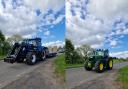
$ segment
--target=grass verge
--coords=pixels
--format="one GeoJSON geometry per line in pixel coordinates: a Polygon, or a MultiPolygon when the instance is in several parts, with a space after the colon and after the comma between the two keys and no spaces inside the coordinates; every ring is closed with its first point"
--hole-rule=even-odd
{"type": "Polygon", "coordinates": [[[128,60],[120,59],[113,59],[113,63],[115,64],[116,63],[126,62],[127,61],[128,63],[128,60]]]}
{"type": "Polygon", "coordinates": [[[84,66],[83,62],[82,64],[66,64],[66,68],[72,68],[83,67],[84,66]]]}
{"type": "MultiPolygon", "coordinates": [[[[84,63],[80,63],[82,64],[66,64],[66,68],[68,69],[69,68],[74,68],[83,67],[84,65],[84,63]]],[[[114,64],[124,62],[128,61],[128,60],[120,59],[113,59],[113,62],[114,64]]]]}
{"type": "Polygon", "coordinates": [[[122,85],[122,89],[128,89],[128,66],[122,68],[118,71],[118,75],[117,80],[119,83],[120,81],[122,85]]]}
{"type": "Polygon", "coordinates": [[[0,56],[0,60],[3,60],[5,57],[5,55],[1,55],[3,56],[0,56]]]}
{"type": "Polygon", "coordinates": [[[55,72],[57,75],[58,76],[63,78],[64,80],[65,78],[65,55],[63,54],[59,55],[54,61],[55,68],[55,72]]]}

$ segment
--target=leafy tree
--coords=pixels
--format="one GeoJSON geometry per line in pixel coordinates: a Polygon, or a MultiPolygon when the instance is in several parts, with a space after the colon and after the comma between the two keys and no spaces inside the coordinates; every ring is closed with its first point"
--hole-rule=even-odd
{"type": "Polygon", "coordinates": [[[23,39],[21,35],[17,34],[15,34],[13,35],[6,40],[8,41],[10,45],[15,44],[13,43],[18,42],[22,40],[23,39]]]}
{"type": "Polygon", "coordinates": [[[9,49],[10,49],[10,45],[9,44],[6,40],[4,34],[3,35],[2,31],[0,31],[0,55],[6,55],[7,54],[9,49]]]}
{"type": "Polygon", "coordinates": [[[0,42],[5,41],[5,37],[0,29],[0,42]]]}
{"type": "Polygon", "coordinates": [[[89,45],[82,45],[82,46],[76,49],[76,50],[80,56],[84,59],[88,58],[87,57],[87,52],[93,50],[89,45]]]}
{"type": "Polygon", "coordinates": [[[67,65],[69,63],[73,63],[73,59],[74,47],[72,43],[69,39],[66,39],[65,52],[65,58],[67,65]]]}

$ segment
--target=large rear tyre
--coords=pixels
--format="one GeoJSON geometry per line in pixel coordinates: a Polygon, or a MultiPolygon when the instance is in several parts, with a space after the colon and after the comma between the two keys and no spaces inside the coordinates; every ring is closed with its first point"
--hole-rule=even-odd
{"type": "Polygon", "coordinates": [[[113,66],[113,60],[111,59],[109,59],[107,63],[107,65],[106,69],[111,70],[112,70],[113,66]]]}
{"type": "Polygon", "coordinates": [[[102,73],[104,70],[104,63],[101,61],[97,61],[95,65],[95,71],[99,73],[102,73]]]}
{"type": "Polygon", "coordinates": [[[36,64],[37,60],[36,54],[33,52],[28,52],[26,56],[26,64],[31,65],[32,65],[36,64]]]}
{"type": "Polygon", "coordinates": [[[93,67],[92,68],[92,64],[90,60],[89,62],[88,59],[85,63],[84,67],[87,71],[91,71],[93,67]]]}

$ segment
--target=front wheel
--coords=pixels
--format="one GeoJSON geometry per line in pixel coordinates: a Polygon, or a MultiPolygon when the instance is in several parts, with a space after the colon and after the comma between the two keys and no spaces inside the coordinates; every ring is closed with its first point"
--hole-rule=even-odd
{"type": "Polygon", "coordinates": [[[34,65],[37,61],[37,58],[35,53],[33,52],[28,52],[26,58],[26,64],[30,65],[34,65]]]}
{"type": "Polygon", "coordinates": [[[104,63],[101,61],[97,61],[95,65],[95,71],[99,73],[100,73],[104,71],[104,63]]]}
{"type": "Polygon", "coordinates": [[[90,61],[86,61],[84,67],[87,71],[91,71],[92,69],[92,63],[90,61]]]}

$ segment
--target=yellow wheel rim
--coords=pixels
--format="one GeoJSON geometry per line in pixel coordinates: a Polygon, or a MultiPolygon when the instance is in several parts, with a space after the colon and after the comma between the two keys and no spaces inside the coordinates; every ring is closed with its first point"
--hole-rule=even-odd
{"type": "Polygon", "coordinates": [[[103,63],[101,63],[100,66],[100,70],[103,70],[103,63]]]}
{"type": "Polygon", "coordinates": [[[109,67],[111,68],[113,65],[112,61],[109,61],[109,67]]]}

